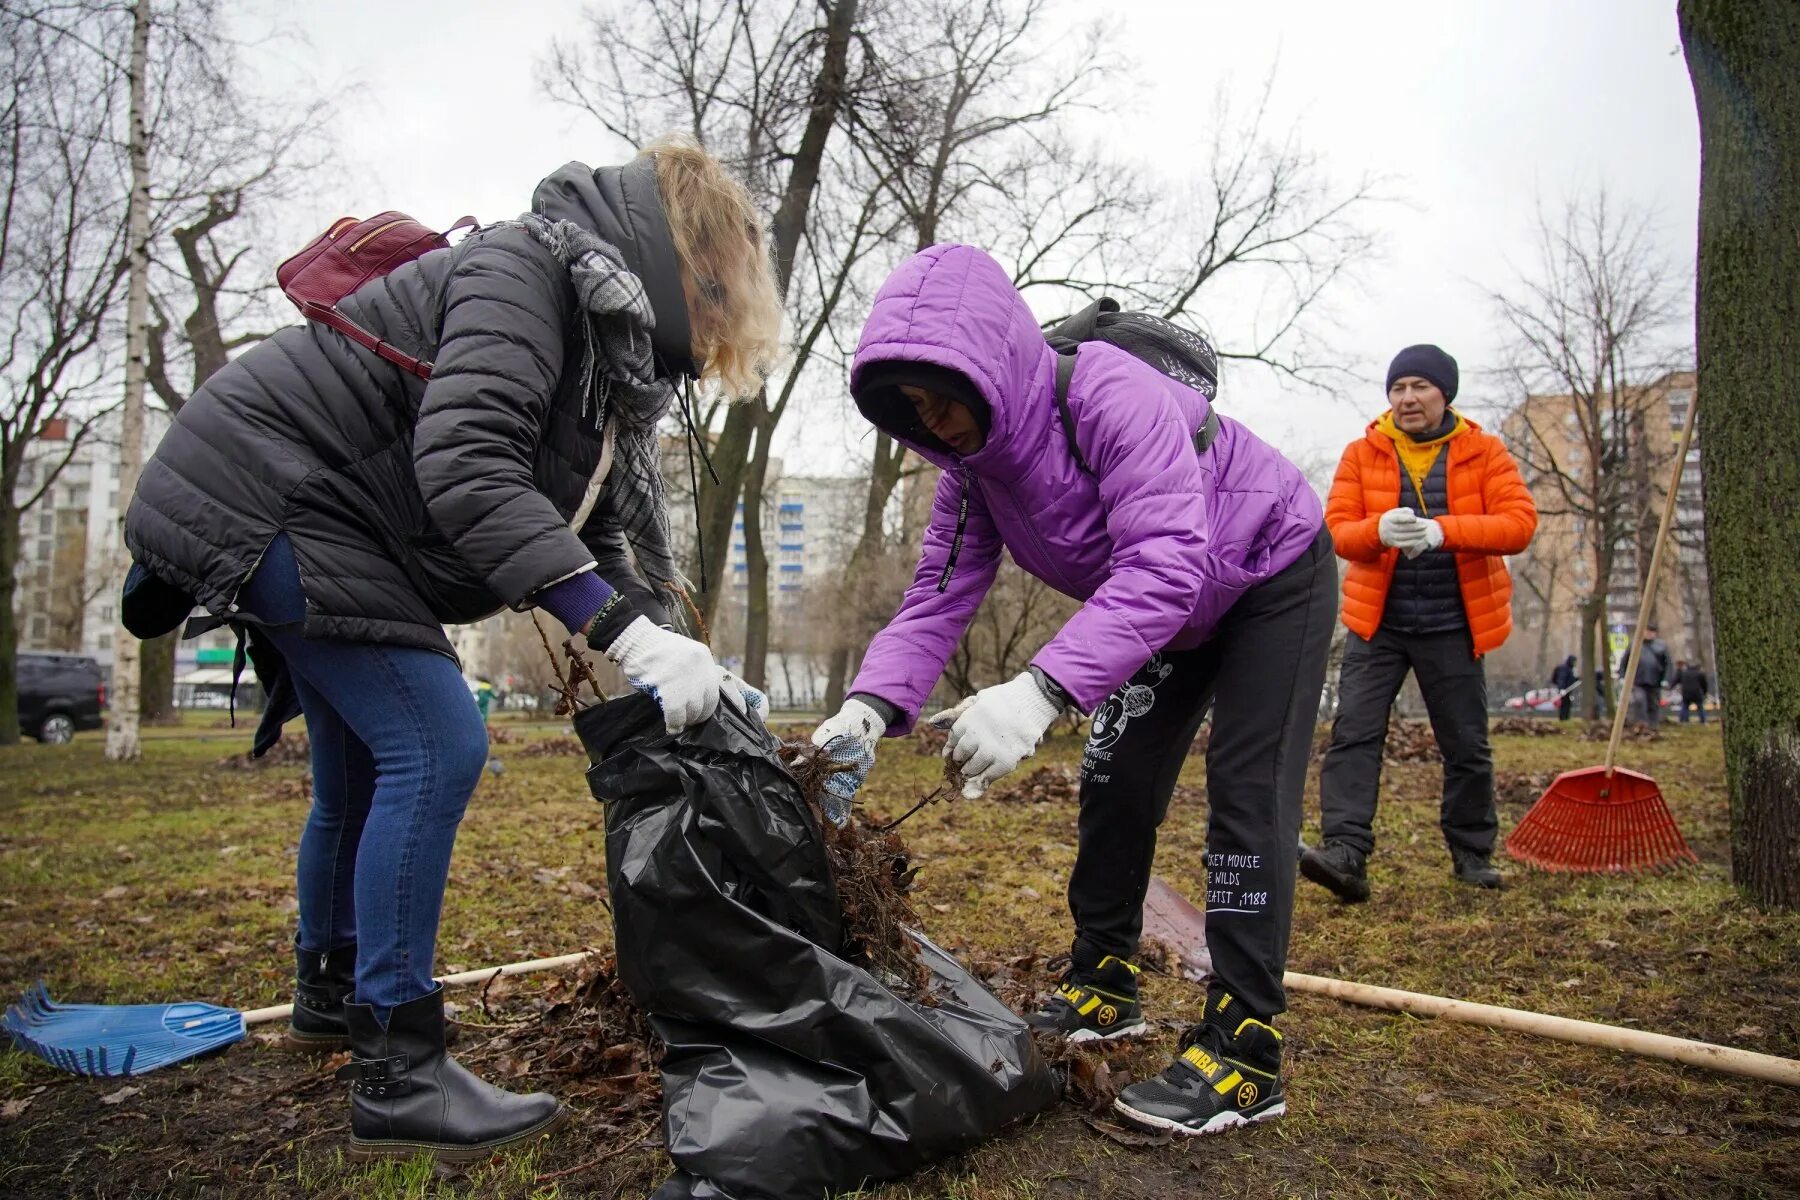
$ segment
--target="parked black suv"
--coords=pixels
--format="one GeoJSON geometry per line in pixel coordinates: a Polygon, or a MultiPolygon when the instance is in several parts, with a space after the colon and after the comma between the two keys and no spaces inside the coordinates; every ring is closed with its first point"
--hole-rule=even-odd
{"type": "Polygon", "coordinates": [[[99,729],[103,724],[102,711],[105,704],[105,685],[99,665],[93,658],[73,654],[21,652],[17,657],[20,733],[45,743],[62,744],[69,742],[77,730],[99,729]]]}

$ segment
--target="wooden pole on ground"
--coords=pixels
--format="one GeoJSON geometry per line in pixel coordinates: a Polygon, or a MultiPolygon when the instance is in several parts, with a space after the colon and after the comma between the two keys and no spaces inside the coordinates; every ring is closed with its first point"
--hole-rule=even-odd
{"type": "MultiPolygon", "coordinates": [[[[439,977],[438,982],[446,986],[488,982],[497,977],[551,970],[580,963],[590,957],[593,952],[581,952],[477,969],[439,977]]],[[[253,1010],[245,1010],[242,1014],[245,1025],[249,1026],[288,1019],[292,1012],[292,1004],[285,1004],[253,1010]]]]}
{"type": "MultiPolygon", "coordinates": [[[[1289,991],[1323,996],[1358,1005],[1478,1025],[1652,1057],[1794,1087],[1800,1087],[1800,1061],[1668,1035],[1300,973],[1287,972],[1283,983],[1289,991]]],[[[446,986],[488,982],[497,977],[537,972],[575,965],[593,956],[590,951],[466,971],[438,978],[446,986]]],[[[246,1026],[288,1019],[293,1006],[281,1005],[243,1012],[246,1026]]]]}
{"type": "Polygon", "coordinates": [[[1291,991],[1324,996],[1359,1005],[1444,1019],[1627,1052],[1800,1088],[1800,1061],[1698,1041],[1627,1028],[1293,972],[1287,972],[1283,983],[1291,991]]]}

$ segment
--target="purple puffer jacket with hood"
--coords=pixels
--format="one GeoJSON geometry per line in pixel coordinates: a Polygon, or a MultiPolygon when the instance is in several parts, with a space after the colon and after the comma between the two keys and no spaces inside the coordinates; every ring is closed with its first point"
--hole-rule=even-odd
{"type": "Polygon", "coordinates": [[[974,246],[938,245],[922,251],[894,272],[878,292],[851,367],[852,392],[871,365],[901,361],[947,368],[965,376],[992,411],[987,440],[977,453],[961,458],[917,423],[909,406],[862,407],[880,427],[943,469],[915,577],[896,615],[871,643],[851,690],[880,697],[903,711],[889,735],[908,731],[994,578],[1003,545],[1022,569],[1085,604],[1033,660],[1086,712],[1094,709],[1159,650],[1193,648],[1209,638],[1237,598],[1297,560],[1323,527],[1321,503],[1298,469],[1237,421],[1221,415],[1219,434],[1203,454],[1192,441],[1209,414],[1207,399],[1113,345],[1083,343],[1068,393],[1079,448],[1095,474],[1084,473],[1069,452],[1054,399],[1055,356],[1028,307],[996,260],[974,246]]]}

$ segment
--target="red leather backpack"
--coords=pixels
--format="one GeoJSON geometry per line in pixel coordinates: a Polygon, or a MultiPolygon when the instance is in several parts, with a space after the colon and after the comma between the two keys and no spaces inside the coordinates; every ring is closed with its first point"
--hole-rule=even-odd
{"type": "Polygon", "coordinates": [[[365,283],[427,253],[448,246],[448,233],[478,225],[474,217],[465,215],[440,234],[403,213],[388,210],[364,220],[344,216],[277,269],[277,283],[306,319],[324,324],[421,379],[430,380],[433,365],[410,356],[349,319],[335,305],[365,283]]]}

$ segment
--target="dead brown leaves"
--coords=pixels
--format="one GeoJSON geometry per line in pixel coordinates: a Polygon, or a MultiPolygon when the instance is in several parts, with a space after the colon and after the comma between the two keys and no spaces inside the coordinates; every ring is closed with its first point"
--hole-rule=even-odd
{"type": "Polygon", "coordinates": [[[1080,786],[1080,774],[1078,768],[1065,764],[1048,764],[1033,769],[1008,786],[993,789],[989,794],[994,802],[1006,804],[1066,804],[1077,800],[1080,786]]]}
{"type": "Polygon", "coordinates": [[[252,758],[246,753],[234,753],[218,760],[215,765],[220,769],[235,770],[258,770],[274,766],[310,765],[310,740],[305,732],[284,733],[272,747],[261,758],[252,758]]]}

